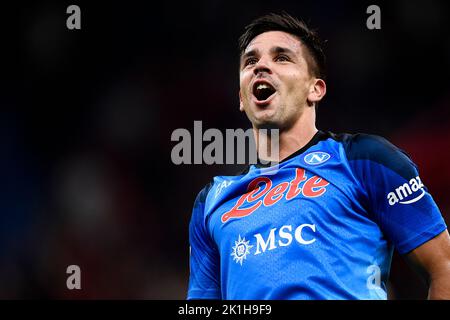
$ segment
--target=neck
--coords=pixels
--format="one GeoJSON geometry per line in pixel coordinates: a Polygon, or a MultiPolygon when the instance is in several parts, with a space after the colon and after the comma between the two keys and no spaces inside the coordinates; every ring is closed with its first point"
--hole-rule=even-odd
{"type": "Polygon", "coordinates": [[[307,110],[311,112],[304,112],[290,128],[285,130],[279,129],[279,138],[278,151],[271,146],[277,141],[271,141],[278,136],[271,134],[267,134],[269,130],[265,131],[257,128],[253,128],[258,154],[263,160],[273,162],[279,162],[285,159],[292,154],[306,145],[318,131],[315,125],[315,114],[314,110],[307,110]]]}

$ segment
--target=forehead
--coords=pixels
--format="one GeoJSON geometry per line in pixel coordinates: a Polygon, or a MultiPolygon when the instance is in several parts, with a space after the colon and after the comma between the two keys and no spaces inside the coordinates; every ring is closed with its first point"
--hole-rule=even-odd
{"type": "Polygon", "coordinates": [[[251,51],[263,51],[268,50],[273,47],[283,47],[291,50],[297,53],[301,54],[301,43],[299,39],[295,36],[285,32],[281,31],[268,31],[270,32],[265,32],[255,37],[249,44],[245,50],[244,53],[251,51]]]}

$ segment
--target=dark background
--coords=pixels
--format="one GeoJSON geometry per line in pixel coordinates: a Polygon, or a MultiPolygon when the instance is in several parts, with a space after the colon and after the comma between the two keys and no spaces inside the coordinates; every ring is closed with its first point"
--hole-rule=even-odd
{"type": "MultiPolygon", "coordinates": [[[[249,128],[250,124],[238,108],[238,64],[237,39],[246,24],[261,14],[284,10],[309,22],[327,40],[328,72],[328,92],[318,111],[318,129],[340,132],[362,132],[382,135],[406,151],[419,166],[422,179],[434,197],[448,223],[450,208],[450,141],[450,96],[448,76],[450,69],[450,9],[447,1],[268,1],[212,1],[113,2],[73,1],[21,3],[20,7],[3,7],[2,28],[2,62],[0,136],[0,186],[0,298],[185,299],[188,276],[188,224],[195,195],[215,175],[236,172],[235,166],[173,165],[170,156],[172,147],[171,134],[178,127],[193,132],[193,120],[203,120],[203,128],[249,128]],[[66,267],[73,263],[82,269],[82,290],[69,291],[66,287],[66,267]],[[368,30],[366,8],[371,4],[380,5],[382,30],[368,30]],[[81,30],[68,30],[66,8],[73,3],[81,7],[81,30]]],[[[390,297],[398,299],[420,299],[426,297],[426,288],[396,254],[391,274],[390,297]]]]}

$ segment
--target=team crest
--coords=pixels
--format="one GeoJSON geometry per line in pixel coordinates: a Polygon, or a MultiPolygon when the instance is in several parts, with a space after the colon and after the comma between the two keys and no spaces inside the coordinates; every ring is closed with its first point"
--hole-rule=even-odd
{"type": "Polygon", "coordinates": [[[331,158],[330,154],[320,151],[315,151],[317,152],[312,152],[305,155],[304,160],[307,164],[312,165],[317,165],[321,164],[325,162],[331,158]]]}

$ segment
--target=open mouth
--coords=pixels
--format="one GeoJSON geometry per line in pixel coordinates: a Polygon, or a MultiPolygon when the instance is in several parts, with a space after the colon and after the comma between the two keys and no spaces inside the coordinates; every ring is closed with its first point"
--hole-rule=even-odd
{"type": "Polygon", "coordinates": [[[265,81],[256,81],[253,86],[253,94],[257,100],[258,102],[264,101],[271,97],[276,91],[274,87],[269,83],[265,81]]]}

